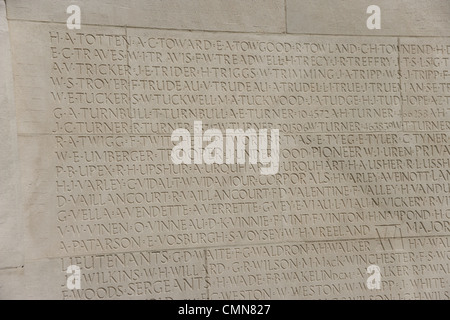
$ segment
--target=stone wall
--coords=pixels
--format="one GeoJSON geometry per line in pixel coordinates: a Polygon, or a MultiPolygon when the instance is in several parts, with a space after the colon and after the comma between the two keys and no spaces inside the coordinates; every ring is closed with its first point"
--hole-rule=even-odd
{"type": "Polygon", "coordinates": [[[0,99],[1,103],[0,208],[0,299],[449,299],[450,171],[450,4],[447,0],[417,1],[244,0],[88,1],[0,0],[0,99]],[[188,135],[188,159],[181,164],[174,161],[175,131],[188,135]],[[368,5],[381,7],[381,29],[369,30],[366,25],[368,5]],[[70,3],[81,8],[81,29],[70,30],[66,24],[70,3]],[[231,129],[248,144],[242,162],[230,156],[234,151],[231,129]],[[68,284],[75,274],[66,272],[70,265],[80,268],[81,288],[72,290],[68,284]],[[381,289],[368,288],[367,278],[376,276],[380,270],[381,289]]]}

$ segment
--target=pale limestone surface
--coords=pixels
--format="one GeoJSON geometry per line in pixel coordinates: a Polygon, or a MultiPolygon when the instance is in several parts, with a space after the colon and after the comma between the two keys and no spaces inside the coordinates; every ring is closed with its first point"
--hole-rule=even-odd
{"type": "Polygon", "coordinates": [[[22,268],[15,269],[8,269],[0,270],[0,300],[12,300],[23,299],[26,295],[24,288],[24,272],[22,268]]]}
{"type": "MultiPolygon", "coordinates": [[[[133,0],[129,1],[113,0],[106,3],[86,0],[76,0],[69,4],[79,5],[82,11],[82,18],[84,24],[123,26],[153,28],[181,29],[227,31],[254,32],[285,32],[285,13],[284,0],[251,0],[247,1],[231,0],[226,1],[216,0],[167,0],[163,1],[155,0],[133,0]]],[[[69,6],[65,2],[56,0],[39,0],[39,5],[30,6],[30,0],[19,0],[15,1],[8,1],[8,19],[54,22],[66,22],[66,16],[61,14],[69,6]]]]}
{"type": "Polygon", "coordinates": [[[0,75],[0,127],[2,138],[0,142],[0,147],[2,151],[0,155],[0,175],[2,178],[0,184],[0,269],[12,267],[19,267],[23,265],[23,257],[21,253],[23,236],[22,227],[22,214],[18,182],[20,175],[17,165],[18,154],[17,151],[17,130],[14,100],[12,67],[8,23],[6,19],[6,9],[5,4],[2,0],[0,3],[0,75]]]}
{"type": "Polygon", "coordinates": [[[450,8],[450,3],[446,0],[420,1],[400,0],[393,1],[387,0],[372,1],[368,0],[347,0],[343,1],[325,0],[287,0],[287,33],[301,33],[347,35],[381,35],[404,36],[448,36],[449,32],[450,8]],[[366,14],[366,10],[371,5],[378,5],[381,10],[381,30],[369,30],[365,27],[366,21],[370,14],[366,14]]]}
{"type": "MultiPolygon", "coordinates": [[[[289,33],[316,33],[311,35],[285,34],[284,1],[260,1],[212,2],[192,1],[187,8],[178,1],[134,1],[129,7],[113,0],[107,8],[98,1],[77,1],[82,9],[82,30],[68,30],[63,22],[67,16],[60,1],[7,1],[9,23],[3,18],[0,39],[7,53],[0,58],[1,68],[0,87],[6,129],[2,143],[7,144],[0,168],[10,179],[3,185],[1,202],[0,245],[0,298],[77,299],[449,299],[449,160],[450,122],[448,97],[450,46],[448,34],[442,28],[445,9],[433,14],[435,23],[422,30],[397,26],[362,37],[350,18],[346,27],[316,15],[309,29],[302,29],[295,15],[306,2],[287,1],[289,33]],[[202,121],[204,128],[280,129],[280,167],[277,175],[262,176],[258,165],[173,165],[170,156],[172,131],[178,127],[193,131],[193,121],[202,121]],[[382,274],[382,290],[367,290],[367,266],[377,264],[382,274]],[[72,264],[82,268],[81,290],[68,290],[66,268],[72,264]],[[443,37],[417,37],[435,30],[443,37]],[[12,61],[6,60],[11,50],[12,61]]],[[[310,2],[309,11],[318,7],[310,2]]]]}

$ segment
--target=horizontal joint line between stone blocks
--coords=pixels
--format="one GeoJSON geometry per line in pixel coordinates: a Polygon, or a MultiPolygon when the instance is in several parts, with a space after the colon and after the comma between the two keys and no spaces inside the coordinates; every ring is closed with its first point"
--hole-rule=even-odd
{"type": "MultiPolygon", "coordinates": [[[[138,29],[170,31],[175,31],[198,32],[219,33],[242,34],[270,35],[285,35],[286,33],[282,31],[278,32],[262,31],[237,31],[223,30],[205,29],[185,28],[187,29],[175,28],[166,28],[156,27],[148,26],[150,27],[140,26],[119,25],[109,24],[97,24],[81,23],[81,29],[76,32],[82,32],[83,26],[92,27],[118,28],[138,29]]],[[[33,20],[23,19],[18,19],[8,18],[8,21],[12,21],[34,23],[48,24],[59,25],[66,25],[66,22],[50,21],[33,20]]],[[[71,29],[67,31],[72,31],[71,29]]]]}
{"type": "MultiPolygon", "coordinates": [[[[351,34],[340,34],[318,33],[311,33],[285,32],[274,32],[252,31],[237,31],[221,30],[199,29],[188,28],[184,29],[176,28],[145,27],[137,26],[102,24],[92,24],[82,23],[82,26],[95,27],[118,28],[139,29],[150,30],[173,31],[198,32],[217,33],[242,34],[263,35],[293,35],[316,36],[325,36],[348,37],[357,37],[361,38],[366,37],[391,38],[446,38],[444,39],[450,38],[450,36],[434,36],[412,35],[379,35],[363,34],[359,35],[351,34]]],[[[51,24],[62,25],[67,25],[63,22],[20,19],[14,19],[8,18],[8,21],[19,21],[33,23],[51,24]]],[[[77,31],[82,31],[82,29],[77,31]]]]}

